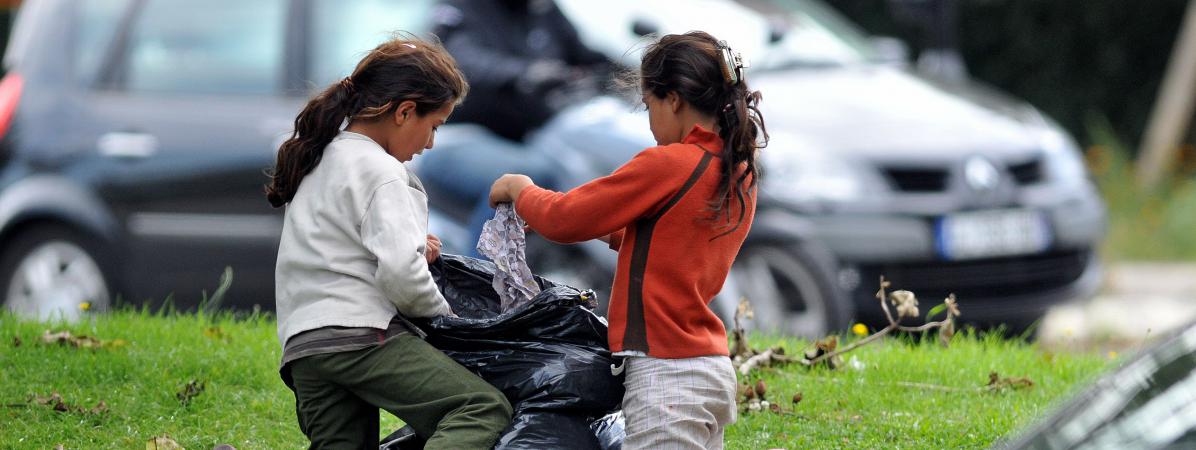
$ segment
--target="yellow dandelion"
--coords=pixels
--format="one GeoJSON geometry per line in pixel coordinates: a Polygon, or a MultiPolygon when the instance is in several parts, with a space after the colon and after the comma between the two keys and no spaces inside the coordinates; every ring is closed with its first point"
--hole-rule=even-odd
{"type": "Polygon", "coordinates": [[[868,328],[864,324],[860,323],[856,323],[851,329],[852,333],[858,336],[864,336],[868,334],[868,328]]]}
{"type": "Polygon", "coordinates": [[[80,310],[85,311],[89,311],[91,307],[91,303],[89,302],[83,302],[78,305],[78,306],[80,310]]]}
{"type": "Polygon", "coordinates": [[[1118,354],[1116,351],[1110,351],[1107,353],[1108,359],[1113,359],[1117,358],[1118,354]]]}

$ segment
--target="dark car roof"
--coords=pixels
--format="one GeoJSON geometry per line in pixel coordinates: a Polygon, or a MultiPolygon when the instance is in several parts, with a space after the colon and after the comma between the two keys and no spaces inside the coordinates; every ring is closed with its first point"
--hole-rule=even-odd
{"type": "Polygon", "coordinates": [[[1078,449],[1082,448],[1125,449],[1196,448],[1196,371],[1196,321],[1142,353],[1110,374],[1106,375],[1077,395],[1054,414],[1038,423],[1017,439],[999,447],[1011,449],[1078,449]]]}

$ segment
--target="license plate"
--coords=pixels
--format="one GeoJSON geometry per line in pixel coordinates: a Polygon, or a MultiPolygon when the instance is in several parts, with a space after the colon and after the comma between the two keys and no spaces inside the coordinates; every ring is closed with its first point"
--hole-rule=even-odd
{"type": "Polygon", "coordinates": [[[992,210],[954,214],[942,217],[936,223],[936,245],[940,256],[950,260],[958,260],[1039,253],[1047,249],[1051,242],[1051,231],[1045,216],[1041,212],[1025,210],[992,210]]]}

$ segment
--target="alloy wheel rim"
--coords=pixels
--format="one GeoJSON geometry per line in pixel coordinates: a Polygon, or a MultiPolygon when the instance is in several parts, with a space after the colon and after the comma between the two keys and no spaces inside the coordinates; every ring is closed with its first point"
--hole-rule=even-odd
{"type": "Polygon", "coordinates": [[[822,302],[810,300],[821,297],[815,277],[802,263],[784,251],[768,248],[761,248],[748,254],[740,261],[738,270],[733,270],[737,284],[754,309],[754,324],[757,328],[811,338],[821,338],[828,330],[826,306],[822,302]]]}
{"type": "Polygon", "coordinates": [[[95,260],[82,248],[71,242],[57,240],[46,242],[34,248],[17,265],[6,291],[6,308],[18,316],[47,320],[59,318],[70,321],[76,320],[89,311],[102,311],[111,306],[108,291],[103,274],[95,260]]]}

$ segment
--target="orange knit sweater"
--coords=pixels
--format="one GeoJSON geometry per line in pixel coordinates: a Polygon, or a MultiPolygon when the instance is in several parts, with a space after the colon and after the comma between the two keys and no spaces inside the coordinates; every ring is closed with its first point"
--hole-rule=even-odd
{"type": "MultiPolygon", "coordinates": [[[[523,189],[516,203],[516,210],[535,232],[554,242],[571,243],[611,236],[611,247],[619,252],[608,314],[610,351],[639,351],[656,358],[682,358],[728,354],[725,326],[708,305],[720,290],[752,224],[756,201],[754,189],[745,197],[747,209],[738,228],[721,237],[713,238],[730,230],[724,218],[711,222],[708,204],[715,194],[720,174],[722,141],[717,135],[696,125],[681,143],[648,148],[611,174],[562,194],[534,186],[523,189]]],[[[730,211],[733,225],[742,212],[738,202],[732,199],[730,211]]]]}

